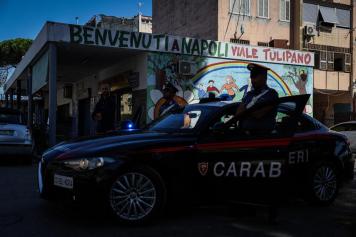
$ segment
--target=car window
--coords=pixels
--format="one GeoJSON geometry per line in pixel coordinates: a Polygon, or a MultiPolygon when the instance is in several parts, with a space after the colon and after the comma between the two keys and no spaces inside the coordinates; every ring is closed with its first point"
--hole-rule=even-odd
{"type": "MultiPolygon", "coordinates": [[[[234,118],[236,112],[236,108],[234,107],[232,108],[230,108],[224,111],[223,112],[220,116],[211,123],[209,127],[209,130],[213,130],[215,126],[216,127],[220,126],[222,127],[226,124],[233,118],[234,118]]],[[[233,130],[237,128],[238,122],[237,120],[235,123],[229,123],[230,126],[228,128],[224,127],[229,130],[233,130]]]]}
{"type": "Polygon", "coordinates": [[[189,111],[183,111],[185,112],[171,114],[154,124],[149,130],[156,131],[176,131],[191,130],[195,128],[200,121],[202,115],[202,111],[200,110],[193,110],[189,111]]]}
{"type": "Polygon", "coordinates": [[[331,130],[338,131],[336,132],[349,131],[356,131],[356,124],[342,124],[338,125],[334,127],[331,128],[331,130]]]}
{"type": "Polygon", "coordinates": [[[339,132],[344,131],[348,131],[349,129],[349,128],[348,124],[342,124],[331,128],[331,130],[339,132]]]}

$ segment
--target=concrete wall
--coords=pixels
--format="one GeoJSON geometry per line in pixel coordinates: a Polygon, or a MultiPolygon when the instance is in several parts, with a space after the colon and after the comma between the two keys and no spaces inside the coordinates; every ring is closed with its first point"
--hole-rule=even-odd
{"type": "Polygon", "coordinates": [[[319,91],[315,91],[314,94],[314,108],[319,108],[314,110],[314,117],[328,126],[334,125],[334,104],[338,103],[351,104],[352,100],[352,98],[349,92],[348,91],[342,92],[329,91],[328,93],[321,92],[319,91]]]}
{"type": "Polygon", "coordinates": [[[245,32],[241,37],[241,39],[246,40],[250,40],[250,45],[257,45],[257,42],[265,42],[267,43],[273,39],[284,39],[289,40],[290,32],[290,22],[284,22],[280,20],[280,0],[269,0],[269,19],[260,18],[258,17],[257,6],[257,1],[250,0],[250,16],[244,16],[236,14],[233,14],[229,24],[230,14],[229,15],[230,7],[230,0],[219,0],[219,10],[218,39],[222,41],[230,41],[231,38],[234,38],[234,34],[237,28],[237,39],[241,34],[240,30],[242,24],[245,32]]]}
{"type": "Polygon", "coordinates": [[[218,4],[219,0],[193,0],[195,1],[187,0],[152,0],[153,18],[153,34],[167,34],[185,36],[215,40],[218,40],[218,4]]]}

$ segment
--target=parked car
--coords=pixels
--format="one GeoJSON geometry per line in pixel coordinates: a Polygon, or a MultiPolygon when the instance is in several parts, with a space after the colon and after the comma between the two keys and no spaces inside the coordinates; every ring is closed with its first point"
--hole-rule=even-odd
{"type": "MultiPolygon", "coordinates": [[[[47,199],[70,197],[76,200],[99,198],[95,205],[108,206],[119,221],[134,224],[145,222],[154,218],[173,200],[182,206],[184,202],[194,200],[200,202],[206,199],[229,201],[252,196],[259,199],[267,199],[272,193],[274,198],[280,198],[279,194],[290,193],[302,195],[312,202],[322,205],[327,205],[333,202],[337,196],[342,181],[353,178],[354,161],[345,136],[332,131],[308,115],[302,113],[309,96],[302,95],[281,98],[274,104],[268,104],[278,108],[275,130],[270,133],[258,135],[246,135],[234,118],[238,103],[228,102],[217,102],[189,105],[154,122],[149,126],[148,130],[133,134],[104,136],[78,140],[59,144],[45,152],[39,165],[38,180],[41,197],[47,199]]],[[[246,118],[264,107],[254,107],[245,111],[242,117],[246,118]]]]}
{"type": "Polygon", "coordinates": [[[10,155],[20,155],[28,161],[32,161],[33,143],[31,134],[25,123],[24,119],[20,111],[14,109],[6,108],[0,108],[0,152],[1,156],[10,155]]]}
{"type": "Polygon", "coordinates": [[[348,137],[348,139],[350,143],[350,148],[352,152],[352,153],[356,153],[356,121],[347,121],[349,122],[345,122],[337,124],[329,128],[332,130],[343,134],[348,137]]]}

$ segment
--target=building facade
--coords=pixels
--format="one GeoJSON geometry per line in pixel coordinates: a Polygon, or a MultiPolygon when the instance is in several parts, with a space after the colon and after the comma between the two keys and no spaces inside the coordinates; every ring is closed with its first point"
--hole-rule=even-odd
{"type": "MultiPolygon", "coordinates": [[[[189,1],[169,0],[153,0],[153,33],[161,33],[176,34],[194,37],[202,37],[215,40],[232,42],[240,44],[256,46],[265,46],[310,51],[315,53],[314,84],[314,117],[328,125],[343,121],[352,119],[352,114],[355,110],[353,95],[353,79],[352,75],[353,59],[353,14],[353,2],[349,0],[332,0],[326,1],[304,0],[222,0],[210,1],[208,5],[202,0],[189,1]]],[[[290,76],[298,80],[304,72],[302,71],[290,76]]]]}

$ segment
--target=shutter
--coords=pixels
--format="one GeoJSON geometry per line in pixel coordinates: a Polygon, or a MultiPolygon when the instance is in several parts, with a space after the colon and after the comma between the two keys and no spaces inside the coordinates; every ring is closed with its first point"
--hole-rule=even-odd
{"type": "Polygon", "coordinates": [[[329,70],[333,71],[334,69],[334,52],[327,52],[327,70],[329,70]]]}

